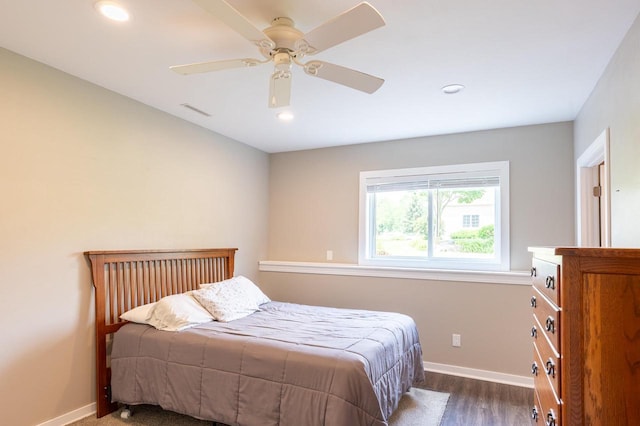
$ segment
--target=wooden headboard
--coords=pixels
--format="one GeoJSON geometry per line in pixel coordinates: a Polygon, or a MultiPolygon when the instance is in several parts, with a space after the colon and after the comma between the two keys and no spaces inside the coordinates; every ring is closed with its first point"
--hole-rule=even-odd
{"type": "Polygon", "coordinates": [[[111,373],[107,355],[107,347],[113,333],[127,322],[119,319],[121,314],[135,307],[156,301],[165,296],[195,290],[203,283],[215,282],[234,277],[234,258],[237,248],[216,248],[212,249],[91,251],[85,252],[92,265],[92,279],[95,291],[97,417],[101,417],[117,409],[116,404],[111,404],[110,379],[111,373]]]}

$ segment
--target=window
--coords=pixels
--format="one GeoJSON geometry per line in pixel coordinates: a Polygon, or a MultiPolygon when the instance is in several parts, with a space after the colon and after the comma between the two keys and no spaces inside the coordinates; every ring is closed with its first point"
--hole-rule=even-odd
{"type": "Polygon", "coordinates": [[[479,215],[463,215],[463,219],[462,226],[467,228],[470,227],[476,228],[479,227],[479,215]]]}
{"type": "Polygon", "coordinates": [[[499,162],[360,172],[360,204],[359,263],[369,265],[444,269],[487,270],[509,270],[509,187],[508,183],[509,167],[508,162],[499,162]]]}

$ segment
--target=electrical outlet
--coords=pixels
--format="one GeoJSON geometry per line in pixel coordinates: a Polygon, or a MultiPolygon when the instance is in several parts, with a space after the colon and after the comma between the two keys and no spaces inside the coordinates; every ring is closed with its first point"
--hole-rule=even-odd
{"type": "Polygon", "coordinates": [[[331,250],[327,250],[326,253],[326,260],[330,261],[333,260],[333,251],[331,250]]]}
{"type": "Polygon", "coordinates": [[[452,346],[455,347],[461,347],[461,335],[459,334],[452,334],[452,346]]]}

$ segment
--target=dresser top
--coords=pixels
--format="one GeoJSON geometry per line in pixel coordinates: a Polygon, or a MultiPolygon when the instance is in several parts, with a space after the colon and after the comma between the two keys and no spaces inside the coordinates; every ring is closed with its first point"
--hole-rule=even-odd
{"type": "Polygon", "coordinates": [[[567,247],[529,247],[528,250],[530,252],[547,255],[577,256],[586,257],[605,257],[628,258],[636,258],[640,260],[640,248],[601,248],[579,247],[567,247]]]}

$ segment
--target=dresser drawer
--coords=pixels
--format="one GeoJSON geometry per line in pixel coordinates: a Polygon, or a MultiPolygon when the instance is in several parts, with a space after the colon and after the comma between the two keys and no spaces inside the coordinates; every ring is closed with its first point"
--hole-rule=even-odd
{"type": "Polygon", "coordinates": [[[557,426],[561,425],[561,404],[558,398],[558,395],[554,389],[544,369],[544,363],[539,354],[535,344],[533,346],[533,357],[535,361],[532,366],[532,373],[534,369],[533,366],[537,366],[537,374],[534,374],[534,380],[536,400],[538,404],[538,419],[539,424],[557,426]]]}
{"type": "Polygon", "coordinates": [[[546,335],[549,340],[555,349],[556,352],[560,353],[560,316],[561,314],[559,309],[543,297],[535,287],[532,292],[531,302],[534,318],[534,326],[536,327],[538,336],[546,335]]]}
{"type": "Polygon", "coordinates": [[[552,302],[559,306],[561,305],[559,295],[559,289],[561,284],[560,275],[560,265],[542,260],[534,257],[533,262],[533,267],[531,272],[533,285],[542,293],[546,295],[552,302]]]}
{"type": "Polygon", "coordinates": [[[534,344],[536,351],[534,358],[539,366],[538,371],[538,376],[545,376],[549,381],[555,394],[559,398],[561,381],[560,383],[561,370],[560,357],[551,347],[545,338],[539,338],[534,344]]]}
{"type": "Polygon", "coordinates": [[[534,388],[534,404],[531,409],[530,416],[531,414],[531,420],[532,425],[540,425],[544,424],[543,414],[540,401],[539,396],[536,390],[534,388]]]}

